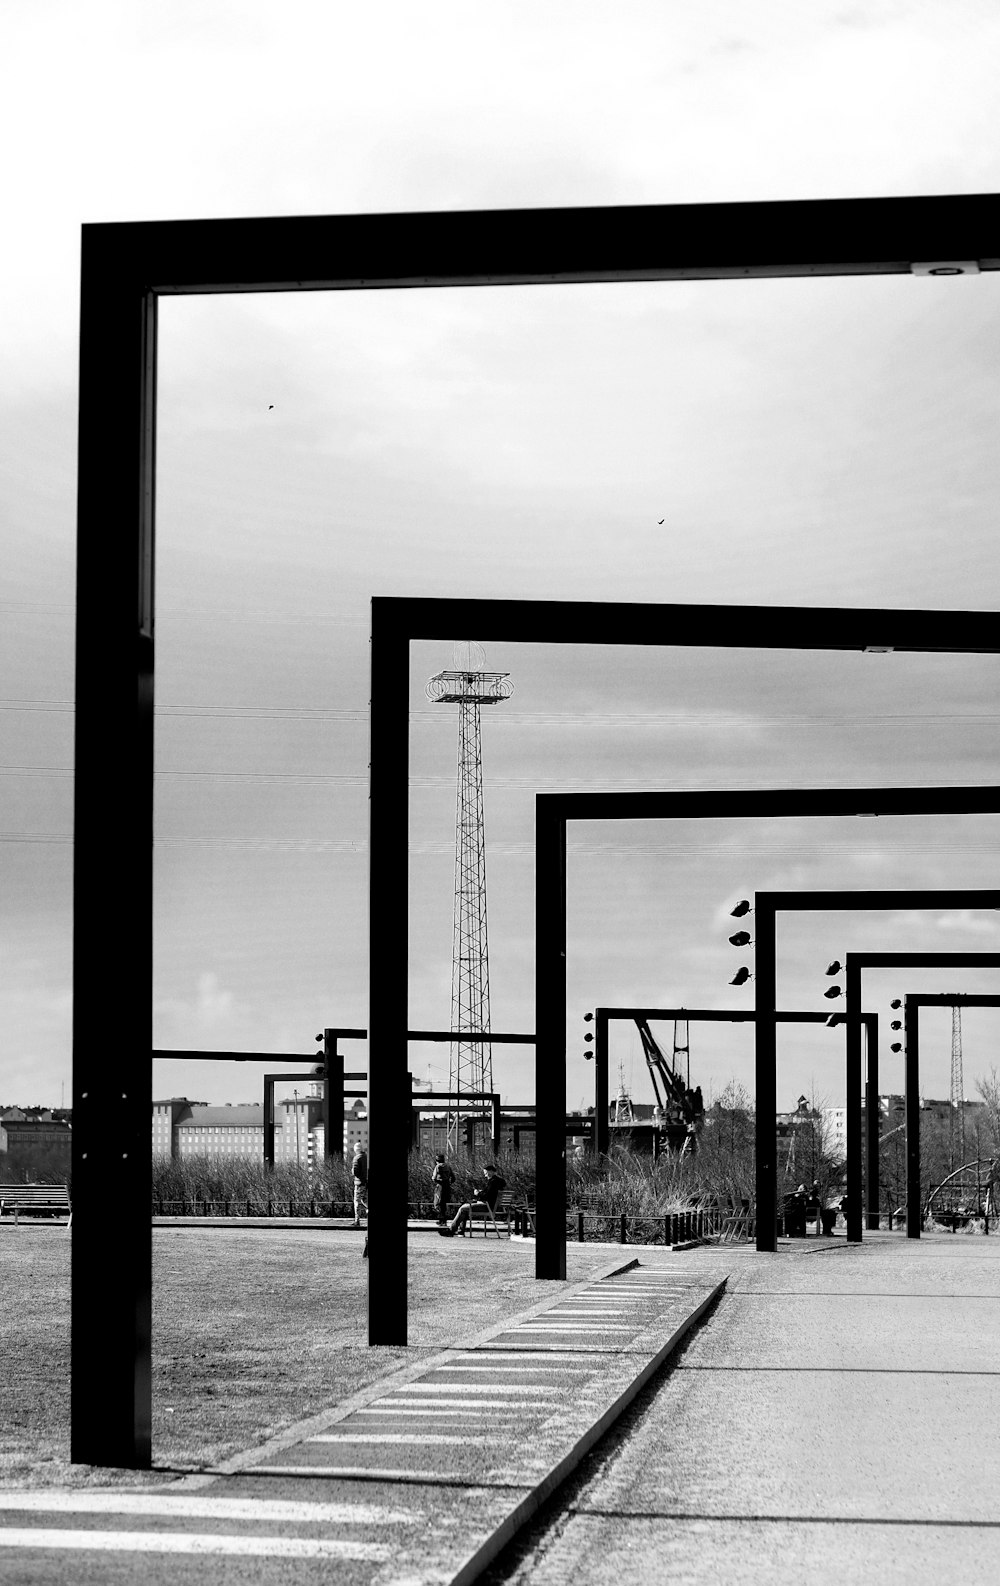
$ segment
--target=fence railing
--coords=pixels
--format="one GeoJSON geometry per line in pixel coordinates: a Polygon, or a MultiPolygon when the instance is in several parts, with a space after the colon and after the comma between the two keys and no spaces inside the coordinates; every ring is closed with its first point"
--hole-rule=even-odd
{"type": "Polygon", "coordinates": [[[588,1236],[608,1242],[676,1245],[693,1241],[728,1243],[741,1242],[755,1237],[754,1215],[747,1209],[735,1211],[712,1208],[693,1209],[664,1214],[602,1213],[590,1207],[572,1209],[567,1215],[567,1234],[575,1233],[578,1242],[584,1243],[588,1236]]]}

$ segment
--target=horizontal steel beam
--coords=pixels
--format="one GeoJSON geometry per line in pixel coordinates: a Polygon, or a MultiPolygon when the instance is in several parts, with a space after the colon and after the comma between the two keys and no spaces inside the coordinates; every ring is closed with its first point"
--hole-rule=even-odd
{"type": "Polygon", "coordinates": [[[994,194],[733,203],[546,208],[445,212],[107,223],[83,226],[87,261],[164,294],[631,281],[776,278],[909,273],[914,263],[954,259],[976,261],[982,270],[1000,269],[1000,214],[994,194]]]}

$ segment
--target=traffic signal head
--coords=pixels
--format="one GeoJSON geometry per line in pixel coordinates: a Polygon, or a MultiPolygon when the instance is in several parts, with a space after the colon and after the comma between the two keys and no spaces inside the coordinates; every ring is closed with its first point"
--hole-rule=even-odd
{"type": "Polygon", "coordinates": [[[751,911],[751,906],[749,900],[741,899],[731,911],[731,916],[737,918],[741,918],[751,911]]]}
{"type": "Polygon", "coordinates": [[[832,986],[823,993],[825,998],[834,998],[842,995],[842,988],[839,986],[832,986]]]}
{"type": "Polygon", "coordinates": [[[736,972],[729,984],[738,986],[744,984],[750,977],[750,970],[745,966],[741,966],[736,972]]]}
{"type": "Polygon", "coordinates": [[[898,1042],[895,1042],[890,1044],[890,1050],[895,1053],[901,1052],[902,1048],[902,1043],[898,1042]]]}
{"type": "Polygon", "coordinates": [[[745,931],[739,931],[729,937],[729,942],[736,947],[741,947],[748,946],[751,942],[750,932],[745,931]]]}
{"type": "Polygon", "coordinates": [[[902,1006],[901,999],[896,999],[891,1000],[890,1007],[895,1010],[900,1008],[902,1006]]]}
{"type": "Polygon", "coordinates": [[[841,972],[843,966],[839,960],[833,960],[827,967],[825,973],[828,976],[834,976],[841,972]]]}

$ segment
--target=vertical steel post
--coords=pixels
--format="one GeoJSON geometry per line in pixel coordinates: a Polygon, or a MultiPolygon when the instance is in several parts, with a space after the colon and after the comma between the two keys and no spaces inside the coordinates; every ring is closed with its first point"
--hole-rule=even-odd
{"type": "Polygon", "coordinates": [[[536,924],[535,1007],[536,1171],[536,1279],[566,1279],[566,1168],[565,1157],[566,1085],[566,820],[551,812],[544,795],[536,797],[536,924]]]}
{"type": "Polygon", "coordinates": [[[104,1467],[147,1468],[151,1460],[151,1234],[153,699],[153,501],[155,424],[156,299],[126,262],[110,258],[90,227],[82,228],[76,644],[73,1081],[73,1251],[71,1303],[71,1460],[104,1467]],[[114,978],[115,1017],[127,1040],[107,1040],[108,986],[114,978]],[[109,1231],[108,1206],[114,1207],[114,1232],[109,1231]]]}
{"type": "Polygon", "coordinates": [[[855,955],[848,953],[846,960],[846,1129],[847,1240],[859,1243],[862,1239],[863,1155],[861,1117],[862,1088],[861,1023],[861,968],[855,955]]]}
{"type": "Polygon", "coordinates": [[[876,1014],[865,1014],[861,1016],[865,1031],[866,1085],[867,1108],[866,1113],[866,1150],[867,1154],[866,1177],[867,1190],[866,1207],[866,1229],[878,1230],[880,1226],[880,1147],[881,1121],[879,1101],[879,1058],[876,1014]]]}
{"type": "Polygon", "coordinates": [[[332,1028],[324,1028],[325,1075],[324,1094],[325,1158],[343,1160],[344,1086],[344,1055],[340,1052],[337,1034],[332,1028]]]}
{"type": "Polygon", "coordinates": [[[409,643],[378,599],[372,599],[369,841],[370,949],[368,1103],[371,1177],[369,1186],[368,1343],[404,1346],[407,1342],[407,1220],[410,1099],[408,1084],[408,919],[384,907],[384,901],[407,895],[408,851],[408,775],[409,643]]]}
{"type": "Polygon", "coordinates": [[[263,1122],[263,1150],[265,1166],[273,1170],[275,1163],[275,1116],[274,1093],[275,1082],[273,1078],[264,1076],[263,1122]]]}
{"type": "Polygon", "coordinates": [[[595,1012],[595,1146],[598,1156],[606,1155],[610,1145],[609,1093],[608,1085],[609,1037],[609,1023],[606,1009],[598,1008],[595,1012]]]}
{"type": "Polygon", "coordinates": [[[763,894],[755,897],[756,976],[755,983],[755,1146],[756,1168],[756,1248],[760,1251],[775,1251],[777,1247],[776,1102],[776,942],[775,908],[763,894]]]}
{"type": "Polygon", "coordinates": [[[905,1081],[906,1191],[906,1233],[908,1239],[919,1239],[921,1231],[921,1173],[919,1075],[919,1005],[908,995],[904,1000],[905,1081]]]}

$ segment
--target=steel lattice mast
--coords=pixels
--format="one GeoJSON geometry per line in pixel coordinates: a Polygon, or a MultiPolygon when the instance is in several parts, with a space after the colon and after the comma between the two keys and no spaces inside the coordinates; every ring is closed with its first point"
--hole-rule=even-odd
{"type": "Polygon", "coordinates": [[[951,1076],[951,1107],[950,1122],[952,1166],[961,1165],[965,1156],[965,1124],[961,1008],[957,1004],[952,1007],[951,1076]]]}
{"type": "Polygon", "coordinates": [[[456,1149],[463,1119],[471,1111],[482,1113],[484,1093],[492,1091],[492,1049],[488,1040],[471,1038],[473,1032],[480,1037],[490,1032],[490,997],[481,729],[481,706],[500,703],[513,693],[508,674],[486,671],[482,647],[468,643],[463,664],[433,676],[425,688],[431,702],[457,704],[459,716],[451,1030],[471,1032],[469,1040],[456,1040],[451,1047],[449,1089],[460,1097],[448,1112],[449,1149],[456,1149]],[[461,1096],[470,1095],[470,1106],[463,1107],[461,1096]],[[472,1095],[481,1098],[472,1108],[472,1095]]]}

